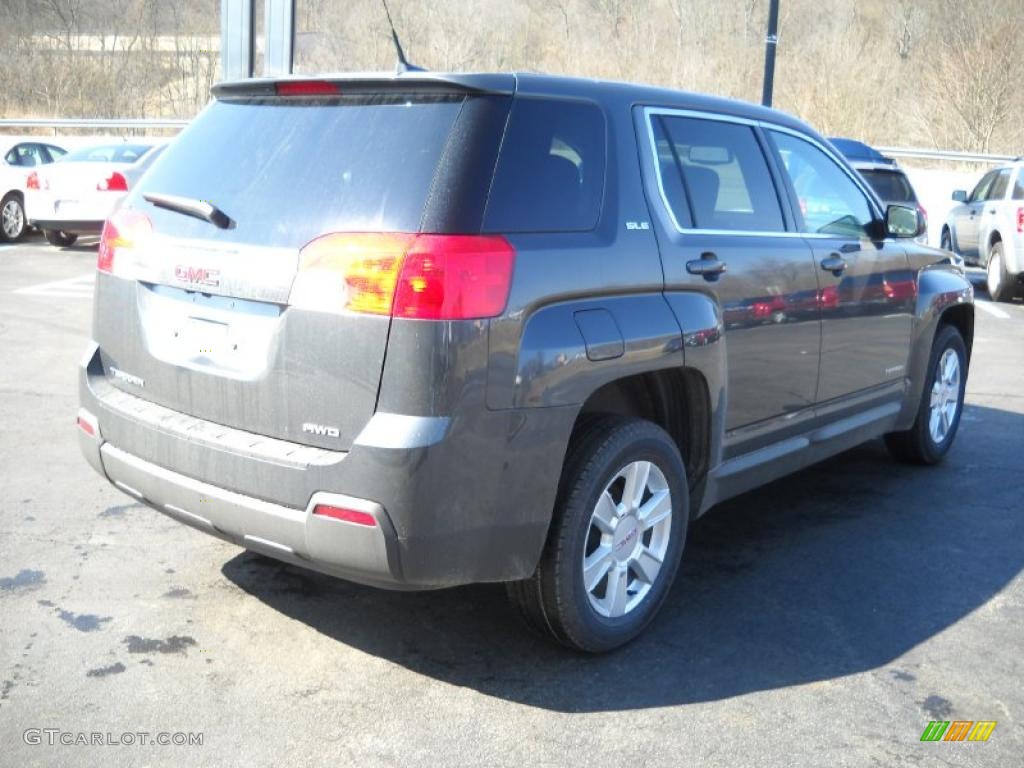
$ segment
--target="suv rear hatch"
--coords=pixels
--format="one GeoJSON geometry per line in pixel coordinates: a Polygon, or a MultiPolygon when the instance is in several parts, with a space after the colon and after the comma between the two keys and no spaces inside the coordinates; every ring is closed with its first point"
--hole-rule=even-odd
{"type": "Polygon", "coordinates": [[[298,81],[243,83],[218,88],[218,97],[159,158],[106,228],[100,250],[94,328],[106,377],[114,387],[190,416],[254,433],[335,450],[346,450],[375,411],[391,318],[388,304],[374,304],[390,286],[360,284],[358,269],[339,276],[319,245],[327,233],[358,233],[342,243],[358,257],[379,256],[400,233],[459,231],[479,220],[510,99],[457,83],[421,80],[406,83],[396,79],[376,82],[298,81]],[[479,164],[468,188],[464,179],[466,157],[479,164]],[[360,310],[344,296],[362,289],[360,310]]]}

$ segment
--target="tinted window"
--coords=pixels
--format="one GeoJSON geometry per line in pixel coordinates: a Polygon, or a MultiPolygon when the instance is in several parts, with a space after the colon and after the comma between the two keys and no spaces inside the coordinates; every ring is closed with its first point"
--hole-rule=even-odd
{"type": "Polygon", "coordinates": [[[866,196],[839,164],[814,144],[790,134],[772,131],[770,135],[781,157],[787,175],[792,185],[803,220],[803,230],[810,233],[825,234],[847,237],[860,237],[869,236],[875,216],[866,196]]]}
{"type": "Polygon", "coordinates": [[[883,170],[863,170],[859,171],[882,201],[895,203],[908,202],[917,202],[916,197],[907,177],[902,172],[883,170]]]}
{"type": "Polygon", "coordinates": [[[88,162],[108,162],[133,163],[152,147],[148,144],[113,144],[88,147],[75,150],[66,154],[63,159],[67,161],[88,162]]]}
{"type": "Polygon", "coordinates": [[[973,202],[986,199],[988,191],[997,174],[997,171],[991,171],[985,174],[972,191],[968,199],[969,202],[973,202]]]}
{"type": "MultiPolygon", "coordinates": [[[[781,231],[785,228],[778,197],[763,153],[752,128],[741,124],[681,117],[661,116],[653,118],[661,124],[658,154],[665,194],[671,200],[681,185],[688,201],[689,217],[696,228],[741,231],[781,231]],[[672,178],[673,172],[682,183],[672,178]],[[669,166],[666,156],[672,160],[669,166]]],[[[682,206],[669,202],[675,210],[682,206]]]]}
{"type": "Polygon", "coordinates": [[[589,103],[520,98],[514,101],[498,161],[485,215],[484,228],[490,232],[586,231],[595,228],[599,217],[603,195],[606,159],[605,127],[603,114],[597,106],[589,103]]]}
{"type": "Polygon", "coordinates": [[[1016,181],[1014,186],[1013,197],[1014,200],[1024,200],[1024,169],[1019,169],[1016,181]]]}
{"type": "Polygon", "coordinates": [[[1003,169],[998,172],[987,192],[985,196],[985,200],[1000,200],[1004,199],[1009,185],[1010,173],[1010,169],[1003,169]]]}
{"type": "Polygon", "coordinates": [[[217,101],[204,111],[164,152],[139,184],[129,203],[147,211],[157,230],[188,236],[298,248],[324,232],[417,232],[438,162],[465,97],[444,95],[381,94],[312,101],[217,101]],[[220,230],[201,221],[158,209],[139,198],[149,191],[212,201],[236,221],[236,229],[220,230]]]}
{"type": "Polygon", "coordinates": [[[32,143],[23,143],[17,145],[10,150],[5,158],[9,164],[22,167],[32,167],[44,164],[45,161],[39,145],[32,143]]]}
{"type": "Polygon", "coordinates": [[[63,148],[46,144],[48,145],[43,145],[52,162],[67,154],[67,150],[63,148]]]}

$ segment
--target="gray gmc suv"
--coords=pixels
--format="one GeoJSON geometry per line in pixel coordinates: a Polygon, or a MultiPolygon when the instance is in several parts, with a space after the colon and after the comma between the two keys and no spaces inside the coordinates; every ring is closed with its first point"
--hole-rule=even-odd
{"type": "Polygon", "coordinates": [[[266,556],[366,584],[405,590],[500,581],[532,626],[570,647],[595,652],[619,646],[638,634],[662,605],[680,563],[689,523],[721,501],[880,435],[899,459],[931,465],[948,453],[959,423],[973,335],[972,286],[944,252],[917,245],[922,219],[914,208],[884,207],[824,138],[793,117],[747,104],[647,87],[525,74],[409,75],[244,81],[218,85],[213,103],[167,148],[105,227],[98,257],[93,342],[81,362],[79,436],[88,462],[118,488],[176,520],[266,556]]]}

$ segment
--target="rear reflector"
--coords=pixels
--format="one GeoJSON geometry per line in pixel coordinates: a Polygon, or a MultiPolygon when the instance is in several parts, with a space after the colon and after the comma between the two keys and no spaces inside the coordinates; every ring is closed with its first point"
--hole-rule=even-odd
{"type": "Polygon", "coordinates": [[[80,415],[77,418],[77,424],[80,429],[91,437],[96,437],[95,429],[91,423],[90,423],[80,415]]]}
{"type": "Polygon", "coordinates": [[[115,191],[124,192],[128,190],[127,180],[121,173],[114,171],[109,176],[97,183],[96,189],[99,191],[115,191]]]}
{"type": "MultiPolygon", "coordinates": [[[[121,209],[104,223],[97,258],[97,270],[115,275],[116,264],[143,242],[152,232],[152,224],[147,215],[130,209],[121,209]]],[[[119,272],[124,273],[123,269],[119,272]]]]}
{"type": "Polygon", "coordinates": [[[500,315],[507,303],[516,250],[501,236],[408,234],[337,233],[322,236],[312,241],[301,250],[299,271],[289,301],[293,306],[324,311],[347,311],[428,320],[480,319],[500,315]]]}
{"type": "Polygon", "coordinates": [[[372,514],[360,511],[320,504],[314,508],[313,514],[318,516],[330,518],[365,526],[376,526],[376,521],[372,514]]]}
{"type": "Polygon", "coordinates": [[[319,80],[311,80],[307,81],[288,81],[275,83],[275,93],[280,96],[307,96],[330,95],[340,95],[341,91],[337,84],[319,80]]]}

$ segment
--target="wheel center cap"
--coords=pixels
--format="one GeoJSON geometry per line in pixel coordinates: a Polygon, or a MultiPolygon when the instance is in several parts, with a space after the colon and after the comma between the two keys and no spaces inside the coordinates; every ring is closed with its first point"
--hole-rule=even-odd
{"type": "Polygon", "coordinates": [[[639,538],[640,530],[639,524],[634,516],[626,516],[620,520],[615,530],[611,547],[613,556],[618,562],[624,562],[628,560],[634,551],[639,538]]]}

